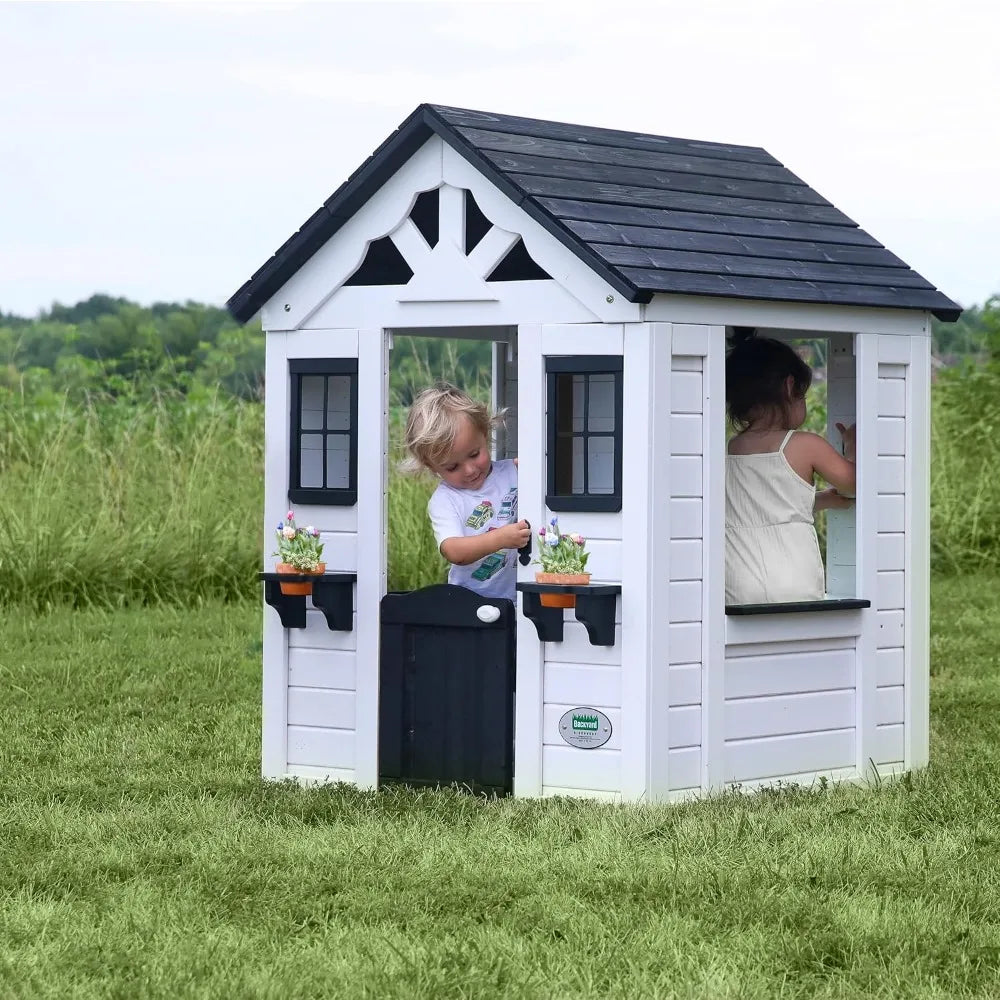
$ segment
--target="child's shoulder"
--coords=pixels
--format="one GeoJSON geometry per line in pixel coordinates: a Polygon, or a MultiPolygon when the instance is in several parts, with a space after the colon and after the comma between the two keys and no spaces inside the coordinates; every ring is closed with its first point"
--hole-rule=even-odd
{"type": "Polygon", "coordinates": [[[821,435],[808,431],[796,431],[786,443],[785,453],[812,462],[819,460],[835,450],[828,440],[821,435]]]}
{"type": "Polygon", "coordinates": [[[819,434],[809,431],[797,430],[789,436],[786,447],[791,446],[802,448],[830,447],[829,443],[826,438],[819,434]]]}

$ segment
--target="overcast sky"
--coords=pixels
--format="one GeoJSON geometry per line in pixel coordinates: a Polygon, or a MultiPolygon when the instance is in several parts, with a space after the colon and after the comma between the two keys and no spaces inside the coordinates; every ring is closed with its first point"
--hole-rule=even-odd
{"type": "Polygon", "coordinates": [[[656,3],[272,3],[266,4],[14,3],[0,2],[0,310],[31,316],[56,301],[69,304],[99,291],[144,302],[190,300],[222,304],[419,103],[428,102],[605,127],[763,147],[951,297],[968,306],[1000,292],[1000,4],[970,0],[709,0],[656,3]]]}

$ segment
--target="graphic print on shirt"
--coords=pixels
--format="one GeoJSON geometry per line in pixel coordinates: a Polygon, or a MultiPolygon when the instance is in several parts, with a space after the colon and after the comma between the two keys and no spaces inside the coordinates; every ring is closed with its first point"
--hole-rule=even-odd
{"type": "Polygon", "coordinates": [[[505,520],[509,523],[517,520],[517,487],[513,486],[502,498],[498,518],[500,520],[505,520]]]}
{"type": "Polygon", "coordinates": [[[476,506],[470,514],[466,522],[466,526],[476,529],[480,528],[487,524],[494,516],[494,509],[492,503],[487,500],[483,500],[476,506]]]}
{"type": "Polygon", "coordinates": [[[502,569],[507,564],[507,557],[506,552],[498,552],[485,557],[481,563],[472,574],[472,578],[479,581],[484,581],[489,579],[502,569]]]}

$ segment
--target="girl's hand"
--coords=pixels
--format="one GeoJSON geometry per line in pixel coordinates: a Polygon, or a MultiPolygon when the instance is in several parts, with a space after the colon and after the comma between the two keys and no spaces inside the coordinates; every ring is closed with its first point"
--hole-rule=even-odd
{"type": "Polygon", "coordinates": [[[841,435],[843,443],[843,455],[850,461],[855,461],[856,443],[856,424],[853,424],[848,427],[839,422],[835,425],[841,435]]]}
{"type": "Polygon", "coordinates": [[[815,493],[814,506],[814,510],[817,511],[831,509],[839,510],[850,509],[855,502],[853,498],[845,496],[837,491],[835,488],[829,488],[815,493]]]}

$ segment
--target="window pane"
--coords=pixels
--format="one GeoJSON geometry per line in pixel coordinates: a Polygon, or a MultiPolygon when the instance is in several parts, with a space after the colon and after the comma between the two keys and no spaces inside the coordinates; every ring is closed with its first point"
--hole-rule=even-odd
{"type": "Polygon", "coordinates": [[[300,486],[304,488],[310,487],[323,488],[323,436],[319,434],[301,434],[300,439],[300,486]]]}
{"type": "Polygon", "coordinates": [[[572,375],[572,430],[576,433],[581,433],[584,429],[585,376],[581,375],[572,375]]]}
{"type": "Polygon", "coordinates": [[[588,416],[588,430],[592,432],[600,432],[613,433],[615,429],[615,376],[611,373],[599,373],[590,376],[590,386],[588,416]]]}
{"type": "Polygon", "coordinates": [[[327,429],[331,430],[346,431],[350,429],[351,375],[336,375],[328,377],[327,429]]]}
{"type": "Polygon", "coordinates": [[[323,399],[325,376],[310,376],[302,375],[300,379],[300,428],[304,430],[317,430],[323,428],[323,399]]]}
{"type": "Polygon", "coordinates": [[[350,439],[348,435],[340,434],[332,434],[327,437],[327,478],[326,487],[333,489],[346,489],[350,487],[350,439]]]}
{"type": "Polygon", "coordinates": [[[585,491],[584,472],[584,438],[575,436],[572,440],[572,488],[571,492],[574,494],[583,494],[585,491]]]}
{"type": "Polygon", "coordinates": [[[588,494],[614,494],[614,437],[592,437],[588,439],[588,494]]]}

